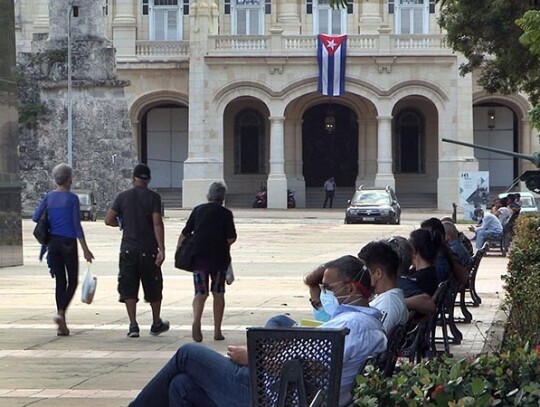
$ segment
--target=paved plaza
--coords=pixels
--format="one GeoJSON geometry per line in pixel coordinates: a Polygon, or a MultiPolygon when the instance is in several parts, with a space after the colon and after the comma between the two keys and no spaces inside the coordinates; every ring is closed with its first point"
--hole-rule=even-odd
{"type": "MultiPolygon", "coordinates": [[[[190,211],[166,211],[165,223],[167,256],[163,269],[164,283],[163,317],[171,321],[171,331],[157,337],[149,335],[151,320],[150,306],[141,301],[138,310],[141,338],[126,338],[128,323],[124,305],[118,302],[116,290],[117,256],[121,234],[118,229],[106,227],[102,221],[83,223],[89,246],[96,258],[91,268],[98,276],[98,285],[94,303],[90,305],[81,303],[79,288],[66,316],[72,336],[58,338],[52,319],[55,313],[54,284],[45,265],[38,261],[39,246],[32,236],[33,222],[23,220],[25,266],[0,269],[0,407],[36,406],[41,407],[126,407],[146,382],[155,374],[178,347],[191,341],[191,303],[193,292],[191,274],[173,268],[175,242],[190,211]]],[[[270,317],[280,313],[288,313],[294,318],[308,317],[312,312],[302,277],[319,264],[346,254],[357,254],[361,247],[370,240],[399,235],[407,236],[425,217],[447,215],[417,210],[404,212],[401,225],[343,225],[343,210],[234,210],[239,240],[233,245],[232,253],[236,282],[227,287],[225,316],[223,325],[226,341],[213,341],[211,297],[207,302],[203,322],[203,344],[224,353],[228,344],[245,344],[245,327],[260,326],[270,317]]],[[[505,273],[507,260],[498,256],[487,256],[482,261],[477,280],[477,288],[483,302],[479,308],[471,308],[474,323],[458,325],[465,336],[462,344],[451,347],[456,358],[481,351],[493,321],[501,318],[501,314],[497,312],[502,294],[501,274],[505,273]]],[[[81,264],[80,275],[84,273],[86,265],[81,264]]]]}

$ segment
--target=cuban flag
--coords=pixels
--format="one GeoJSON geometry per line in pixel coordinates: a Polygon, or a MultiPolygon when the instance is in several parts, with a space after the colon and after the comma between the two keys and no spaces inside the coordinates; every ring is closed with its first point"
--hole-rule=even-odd
{"type": "Polygon", "coordinates": [[[319,73],[318,92],[328,96],[340,96],[344,94],[346,58],[346,45],[347,35],[334,35],[318,34],[318,55],[319,73]]]}

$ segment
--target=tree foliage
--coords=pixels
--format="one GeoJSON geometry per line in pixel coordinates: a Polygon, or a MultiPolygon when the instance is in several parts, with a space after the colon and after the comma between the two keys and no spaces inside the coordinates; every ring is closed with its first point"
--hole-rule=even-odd
{"type": "Polygon", "coordinates": [[[447,43],[452,49],[461,53],[467,58],[467,62],[460,66],[460,74],[467,74],[476,69],[481,68],[479,83],[488,93],[510,94],[522,91],[528,94],[532,104],[537,104],[540,100],[540,69],[538,60],[519,39],[523,32],[516,22],[529,10],[535,7],[534,2],[523,0],[446,0],[441,7],[440,24],[447,32],[447,43]]]}

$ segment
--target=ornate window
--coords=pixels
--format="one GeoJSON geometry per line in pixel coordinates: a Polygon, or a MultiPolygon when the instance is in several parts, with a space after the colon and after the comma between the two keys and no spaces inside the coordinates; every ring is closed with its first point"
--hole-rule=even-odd
{"type": "Polygon", "coordinates": [[[236,117],[235,122],[234,137],[235,141],[234,150],[235,159],[234,164],[234,172],[237,174],[263,174],[265,171],[264,167],[265,147],[264,120],[261,113],[252,109],[246,109],[239,112],[236,117]]]}
{"type": "Polygon", "coordinates": [[[394,153],[395,157],[394,162],[394,171],[397,173],[421,173],[425,172],[425,127],[423,115],[413,110],[407,110],[398,114],[394,123],[395,132],[394,145],[394,153]]]}
{"type": "Polygon", "coordinates": [[[260,35],[264,34],[264,23],[265,9],[270,7],[268,4],[267,8],[265,0],[230,0],[230,4],[227,0],[225,4],[226,12],[229,7],[231,9],[232,33],[234,35],[260,35]]]}
{"type": "Polygon", "coordinates": [[[352,11],[352,1],[347,8],[332,8],[330,5],[329,0],[313,0],[312,4],[313,10],[313,28],[314,34],[345,34],[346,32],[347,13],[352,11]]]}
{"type": "Polygon", "coordinates": [[[150,40],[157,41],[173,41],[182,39],[182,23],[183,9],[181,0],[149,0],[148,8],[149,14],[150,40]]]}
{"type": "Polygon", "coordinates": [[[395,8],[396,34],[425,34],[429,33],[429,20],[430,6],[431,2],[428,0],[395,0],[395,8]]]}

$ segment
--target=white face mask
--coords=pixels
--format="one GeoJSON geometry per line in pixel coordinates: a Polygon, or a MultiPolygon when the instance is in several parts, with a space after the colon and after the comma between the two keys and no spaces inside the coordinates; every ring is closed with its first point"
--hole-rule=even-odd
{"type": "Polygon", "coordinates": [[[332,291],[328,290],[323,291],[325,292],[321,292],[320,296],[320,300],[324,310],[328,315],[333,316],[336,310],[339,305],[339,303],[335,295],[332,291]]]}

